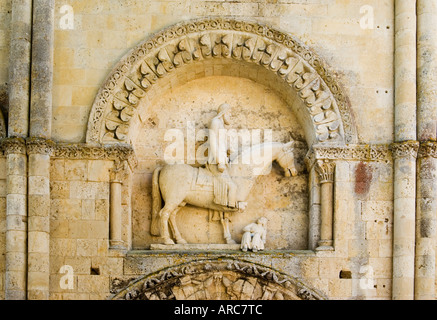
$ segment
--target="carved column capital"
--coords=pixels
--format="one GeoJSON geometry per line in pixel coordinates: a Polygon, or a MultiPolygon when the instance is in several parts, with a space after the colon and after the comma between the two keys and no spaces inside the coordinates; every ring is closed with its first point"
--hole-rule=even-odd
{"type": "Polygon", "coordinates": [[[2,148],[4,154],[6,155],[13,154],[21,154],[25,155],[26,153],[26,143],[24,139],[22,138],[7,138],[1,141],[1,150],[2,148]]]}
{"type": "Polygon", "coordinates": [[[332,182],[334,181],[335,163],[334,161],[324,160],[317,160],[315,164],[315,170],[317,173],[321,184],[325,183],[332,182]]]}
{"type": "Polygon", "coordinates": [[[131,169],[135,168],[138,162],[134,151],[131,145],[123,144],[104,146],[98,146],[86,144],[57,144],[52,156],[55,158],[81,159],[104,160],[110,160],[127,161],[131,169]]]}
{"type": "Polygon", "coordinates": [[[418,141],[404,141],[406,142],[394,143],[390,145],[390,149],[392,153],[394,159],[405,158],[417,158],[418,153],[420,144],[418,141]]]}
{"type": "Polygon", "coordinates": [[[128,161],[126,160],[121,160],[123,161],[116,160],[112,169],[110,169],[110,182],[113,183],[122,183],[122,182],[126,177],[128,173],[128,167],[129,169],[128,161]]]}
{"type": "Polygon", "coordinates": [[[387,163],[392,161],[389,146],[384,144],[379,144],[375,145],[358,145],[336,146],[331,146],[315,145],[310,148],[305,158],[305,162],[309,171],[314,166],[316,161],[321,160],[329,160],[352,161],[362,161],[383,162],[387,163]]]}
{"type": "Polygon", "coordinates": [[[55,147],[55,143],[53,141],[41,138],[30,138],[26,140],[27,152],[27,154],[36,154],[51,155],[54,151],[55,147]]]}

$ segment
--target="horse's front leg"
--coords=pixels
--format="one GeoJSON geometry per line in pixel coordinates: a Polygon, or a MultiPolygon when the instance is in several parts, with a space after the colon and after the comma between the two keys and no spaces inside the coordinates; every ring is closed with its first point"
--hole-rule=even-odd
{"type": "Polygon", "coordinates": [[[185,244],[188,242],[184,239],[183,239],[177,227],[177,225],[176,218],[177,214],[184,205],[185,207],[185,203],[183,203],[171,213],[169,220],[169,224],[172,230],[172,232],[178,244],[185,244]]]}

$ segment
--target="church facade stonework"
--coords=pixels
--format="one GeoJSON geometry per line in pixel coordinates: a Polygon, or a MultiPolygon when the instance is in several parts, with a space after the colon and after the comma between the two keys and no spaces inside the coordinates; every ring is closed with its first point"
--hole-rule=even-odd
{"type": "Polygon", "coordinates": [[[286,300],[375,299],[416,300],[436,299],[437,131],[437,28],[437,0],[340,1],[336,0],[147,1],[77,0],[0,0],[0,235],[0,300],[286,300]]]}

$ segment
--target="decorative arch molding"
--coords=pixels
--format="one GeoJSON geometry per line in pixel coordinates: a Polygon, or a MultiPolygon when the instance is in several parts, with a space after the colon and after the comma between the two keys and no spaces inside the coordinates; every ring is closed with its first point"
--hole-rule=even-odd
{"type": "Polygon", "coordinates": [[[264,68],[284,85],[285,90],[293,93],[304,107],[297,110],[300,118],[305,122],[306,134],[310,134],[309,143],[323,143],[348,144],[357,142],[356,131],[350,109],[349,102],[334,74],[328,68],[325,62],[295,37],[256,22],[222,18],[208,18],[180,23],[163,30],[140,44],[124,57],[108,77],[105,83],[98,93],[92,107],[87,130],[87,143],[99,144],[122,143],[129,143],[129,133],[133,118],[137,116],[140,102],[156,89],[163,79],[186,66],[217,59],[253,65],[264,68]]]}
{"type": "Polygon", "coordinates": [[[270,268],[246,261],[230,259],[215,259],[194,261],[171,267],[164,270],[147,275],[134,280],[127,285],[118,279],[113,279],[113,286],[122,288],[109,299],[116,300],[224,300],[228,299],[235,300],[323,300],[327,299],[324,295],[310,288],[294,278],[270,268]]]}

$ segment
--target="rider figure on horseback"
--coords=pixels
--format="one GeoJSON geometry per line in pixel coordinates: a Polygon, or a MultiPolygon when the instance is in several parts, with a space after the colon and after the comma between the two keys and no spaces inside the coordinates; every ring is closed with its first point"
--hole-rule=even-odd
{"type": "Polygon", "coordinates": [[[226,170],[229,160],[227,153],[228,152],[227,143],[227,138],[225,126],[230,124],[230,117],[229,113],[230,105],[225,103],[220,106],[218,110],[218,114],[211,121],[209,127],[209,138],[210,144],[208,160],[208,164],[217,164],[217,168],[220,173],[222,173],[226,170]]]}
{"type": "Polygon", "coordinates": [[[238,206],[236,195],[237,189],[236,185],[232,180],[227,171],[227,166],[229,165],[229,161],[227,143],[227,136],[225,126],[230,124],[230,113],[229,115],[230,104],[224,103],[219,107],[217,116],[212,119],[209,126],[209,146],[208,163],[207,168],[222,182],[226,185],[228,190],[223,194],[221,196],[215,195],[219,197],[226,197],[217,200],[223,204],[223,200],[227,202],[227,206],[233,208],[238,206]],[[217,165],[216,169],[211,165],[217,165]]]}

